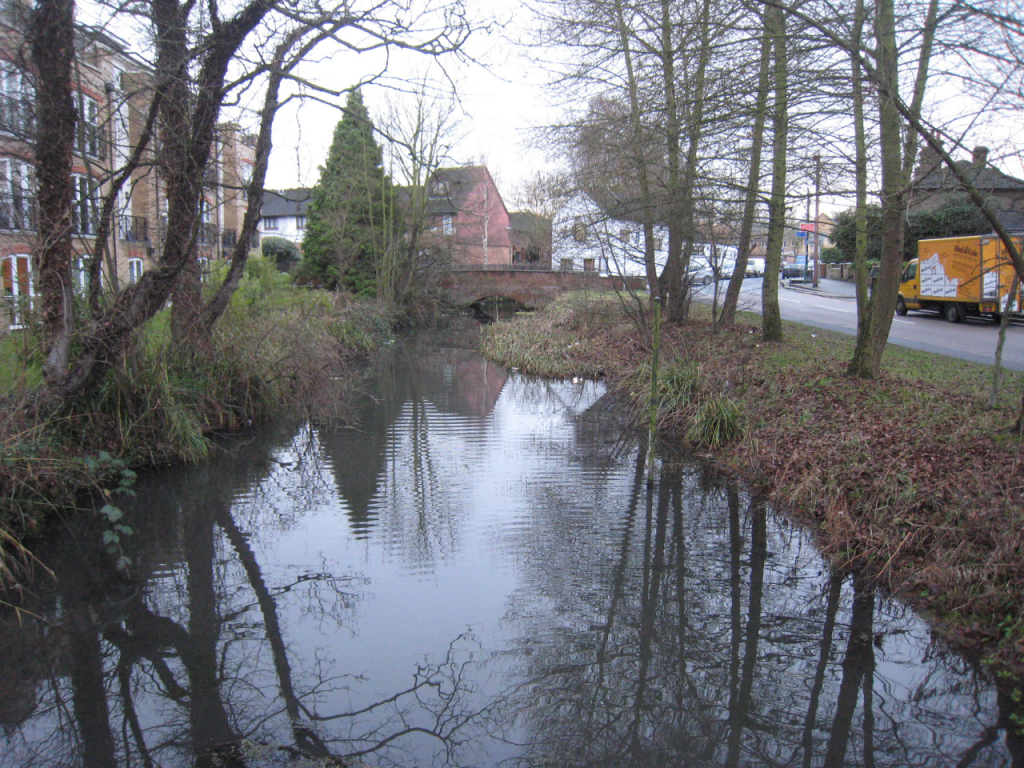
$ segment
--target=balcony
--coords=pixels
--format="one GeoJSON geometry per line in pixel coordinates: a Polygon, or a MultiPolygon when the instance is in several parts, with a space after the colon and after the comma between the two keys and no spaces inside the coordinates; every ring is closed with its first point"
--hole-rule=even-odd
{"type": "Polygon", "coordinates": [[[3,94],[0,97],[0,132],[12,135],[21,139],[32,140],[35,128],[34,123],[33,102],[24,96],[3,94]]]}
{"type": "Polygon", "coordinates": [[[123,215],[119,216],[118,229],[120,239],[127,242],[144,243],[149,243],[148,226],[148,220],[144,217],[123,215]]]}
{"type": "Polygon", "coordinates": [[[212,247],[218,245],[219,237],[219,229],[215,224],[209,223],[200,223],[196,241],[198,246],[205,247],[212,247]]]}
{"type": "Polygon", "coordinates": [[[35,198],[23,195],[0,195],[0,230],[34,232],[36,228],[36,211],[35,198]]]}

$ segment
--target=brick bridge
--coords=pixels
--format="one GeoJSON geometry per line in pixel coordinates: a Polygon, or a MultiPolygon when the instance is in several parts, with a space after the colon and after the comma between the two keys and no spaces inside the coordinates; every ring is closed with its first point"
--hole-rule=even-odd
{"type": "Polygon", "coordinates": [[[503,297],[512,299],[529,308],[536,309],[543,307],[565,292],[587,290],[596,291],[617,289],[622,290],[627,286],[634,291],[646,289],[646,279],[631,277],[626,279],[616,276],[601,276],[594,272],[567,271],[515,268],[505,265],[454,268],[444,282],[457,306],[469,306],[488,298],[503,297]]]}

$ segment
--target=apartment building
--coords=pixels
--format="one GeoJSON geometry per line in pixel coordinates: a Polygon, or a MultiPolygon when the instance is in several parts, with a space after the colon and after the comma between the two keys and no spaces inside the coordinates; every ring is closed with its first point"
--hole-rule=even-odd
{"type": "MultiPolygon", "coordinates": [[[[151,72],[147,63],[130,51],[128,45],[107,32],[79,24],[76,33],[75,99],[79,114],[73,161],[73,246],[76,253],[74,279],[78,287],[85,289],[85,269],[95,250],[101,207],[112,174],[125,165],[144,128],[149,105],[151,72]]],[[[35,95],[26,37],[28,11],[20,0],[0,4],[0,259],[6,308],[0,307],[0,332],[25,325],[32,311],[36,289],[35,270],[34,109],[35,95]]],[[[117,288],[137,281],[146,270],[155,266],[161,252],[167,208],[156,158],[159,144],[152,142],[148,157],[118,194],[102,276],[104,287],[117,288]]],[[[221,124],[206,180],[196,252],[202,266],[229,255],[237,240],[247,204],[245,186],[251,177],[255,140],[242,134],[234,123],[221,124]]]]}

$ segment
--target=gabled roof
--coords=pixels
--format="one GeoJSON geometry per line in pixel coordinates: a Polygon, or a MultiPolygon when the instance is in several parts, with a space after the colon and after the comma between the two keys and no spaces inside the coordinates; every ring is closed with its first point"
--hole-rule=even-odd
{"type": "Polygon", "coordinates": [[[427,205],[427,213],[431,215],[455,215],[464,209],[473,190],[480,184],[486,184],[496,188],[486,166],[465,166],[461,167],[437,169],[432,176],[430,183],[430,195],[427,205]]]}
{"type": "MultiPolygon", "coordinates": [[[[970,161],[962,160],[955,163],[964,172],[968,180],[979,189],[987,191],[998,190],[1011,190],[1024,191],[1024,181],[1008,175],[990,166],[981,167],[973,165],[970,161]]],[[[915,180],[914,185],[919,190],[960,189],[960,184],[950,170],[943,165],[932,170],[915,180]]]]}
{"type": "Polygon", "coordinates": [[[304,216],[308,206],[312,199],[311,194],[313,190],[306,188],[295,188],[274,191],[270,190],[264,191],[261,213],[262,217],[273,217],[304,216]]]}
{"type": "MultiPolygon", "coordinates": [[[[1024,181],[1008,175],[987,164],[977,164],[970,160],[960,160],[955,163],[973,185],[983,191],[1024,191],[1024,181]]],[[[943,164],[933,165],[922,174],[921,172],[913,183],[916,190],[960,190],[960,185],[952,172],[943,164]]],[[[925,158],[922,158],[922,165],[925,165],[925,158]]]]}
{"type": "Polygon", "coordinates": [[[538,214],[530,212],[515,212],[509,214],[510,227],[513,231],[520,232],[535,232],[545,228],[550,229],[552,225],[551,220],[538,214]]]}

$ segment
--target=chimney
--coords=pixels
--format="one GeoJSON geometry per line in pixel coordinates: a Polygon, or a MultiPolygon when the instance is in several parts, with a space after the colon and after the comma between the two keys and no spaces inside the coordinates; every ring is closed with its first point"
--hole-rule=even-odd
{"type": "Polygon", "coordinates": [[[978,146],[974,148],[972,156],[972,163],[974,166],[983,167],[987,164],[988,147],[978,146]]]}
{"type": "MultiPolygon", "coordinates": [[[[935,171],[941,169],[942,163],[942,159],[939,153],[928,143],[924,142],[921,150],[917,174],[917,178],[922,178],[935,171]]],[[[936,130],[932,135],[939,140],[939,135],[936,130]]]]}

